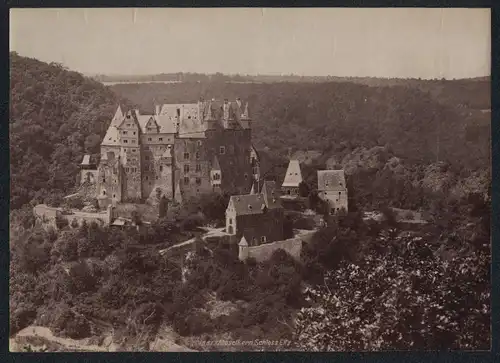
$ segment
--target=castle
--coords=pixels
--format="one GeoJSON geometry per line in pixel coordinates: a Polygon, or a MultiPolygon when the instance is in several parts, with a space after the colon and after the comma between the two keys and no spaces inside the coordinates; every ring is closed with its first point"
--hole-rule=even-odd
{"type": "Polygon", "coordinates": [[[89,164],[88,155],[84,157],[81,173],[81,182],[95,182],[97,197],[101,203],[155,201],[162,197],[180,202],[204,193],[213,192],[226,192],[232,194],[245,194],[249,192],[254,180],[259,178],[255,150],[251,143],[251,121],[249,115],[247,102],[244,107],[239,97],[235,102],[210,100],[189,104],[166,104],[156,107],[153,115],[145,115],[136,110],[123,111],[119,105],[101,144],[100,161],[95,165],[89,164]]]}

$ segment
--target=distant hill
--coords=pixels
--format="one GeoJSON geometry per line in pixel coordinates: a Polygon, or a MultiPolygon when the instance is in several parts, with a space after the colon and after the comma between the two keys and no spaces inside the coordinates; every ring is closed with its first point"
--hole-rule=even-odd
{"type": "Polygon", "coordinates": [[[406,80],[395,80],[393,85],[387,84],[388,80],[382,80],[380,85],[368,85],[352,82],[294,83],[263,83],[187,82],[171,84],[123,84],[111,86],[112,90],[152,112],[155,103],[172,103],[195,102],[200,98],[241,98],[249,101],[251,115],[255,121],[253,128],[254,143],[259,150],[265,150],[277,157],[286,157],[290,151],[320,150],[329,156],[354,150],[358,147],[389,146],[397,156],[418,162],[427,163],[442,161],[448,162],[457,169],[488,169],[490,164],[490,114],[480,111],[490,108],[490,82],[482,80],[433,81],[406,80]]]}
{"type": "Polygon", "coordinates": [[[10,111],[11,192],[11,207],[16,208],[31,201],[36,196],[42,197],[48,193],[60,193],[67,191],[75,185],[78,168],[84,153],[95,154],[99,152],[99,145],[119,102],[126,105],[131,103],[119,97],[100,83],[68,70],[56,63],[49,64],[33,59],[22,57],[14,53],[10,53],[10,90],[11,94],[10,111]]]}

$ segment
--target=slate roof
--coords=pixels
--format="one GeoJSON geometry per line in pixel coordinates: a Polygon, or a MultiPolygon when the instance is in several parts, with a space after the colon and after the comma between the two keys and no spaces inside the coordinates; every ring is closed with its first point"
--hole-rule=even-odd
{"type": "Polygon", "coordinates": [[[214,159],[212,163],[212,170],[221,170],[220,164],[216,155],[214,155],[214,159]]]}
{"type": "Polygon", "coordinates": [[[168,116],[164,115],[156,115],[154,118],[160,128],[159,132],[161,133],[170,134],[175,134],[177,131],[176,122],[168,116]]]}
{"type": "Polygon", "coordinates": [[[290,160],[285,176],[282,186],[285,187],[298,187],[301,182],[303,181],[299,162],[298,160],[290,160]]]}
{"type": "Polygon", "coordinates": [[[266,204],[269,209],[281,208],[282,206],[280,200],[279,190],[276,185],[275,181],[264,181],[261,192],[263,194],[266,204]]]}
{"type": "Polygon", "coordinates": [[[122,111],[120,106],[118,106],[117,110],[112,120],[104,138],[101,144],[102,145],[107,146],[111,146],[118,145],[118,132],[117,127],[119,126],[123,119],[124,115],[122,111]]]}
{"type": "Polygon", "coordinates": [[[263,207],[266,207],[263,195],[261,194],[250,194],[246,195],[242,195],[230,196],[230,202],[234,207],[237,216],[244,215],[248,215],[261,214],[263,211],[263,207]]]}
{"type": "Polygon", "coordinates": [[[187,118],[181,119],[179,126],[179,138],[205,138],[205,127],[202,122],[202,121],[197,118],[188,119],[187,118]]]}
{"type": "Polygon", "coordinates": [[[86,154],[88,155],[84,155],[81,165],[85,165],[86,166],[90,165],[90,155],[86,154]]]}
{"type": "Polygon", "coordinates": [[[326,191],[330,191],[345,190],[346,186],[344,170],[319,170],[318,173],[318,190],[326,191]]]}
{"type": "Polygon", "coordinates": [[[248,246],[248,242],[246,240],[244,236],[243,236],[240,241],[238,245],[241,246],[248,246]]]}

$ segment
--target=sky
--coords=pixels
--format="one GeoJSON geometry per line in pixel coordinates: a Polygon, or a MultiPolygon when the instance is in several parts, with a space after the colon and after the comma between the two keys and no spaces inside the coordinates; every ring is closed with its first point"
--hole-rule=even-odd
{"type": "Polygon", "coordinates": [[[395,77],[400,78],[470,78],[490,75],[490,9],[356,8],[224,8],[186,9],[166,8],[74,9],[10,9],[10,50],[47,62],[59,62],[71,69],[87,74],[123,74],[130,75],[184,72],[238,74],[291,74],[311,76],[395,77]]]}

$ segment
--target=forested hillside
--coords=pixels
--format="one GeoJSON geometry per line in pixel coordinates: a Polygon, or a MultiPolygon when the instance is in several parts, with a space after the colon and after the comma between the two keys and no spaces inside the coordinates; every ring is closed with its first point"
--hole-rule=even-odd
{"type": "Polygon", "coordinates": [[[11,190],[11,208],[17,208],[37,197],[42,197],[49,193],[61,193],[66,192],[75,185],[78,168],[84,153],[97,154],[103,136],[119,102],[127,103],[103,85],[53,63],[49,64],[10,53],[11,92],[10,113],[11,190]]]}
{"type": "Polygon", "coordinates": [[[317,150],[330,156],[342,151],[352,151],[360,146],[368,148],[379,145],[388,145],[398,157],[426,163],[441,161],[449,162],[456,170],[468,169],[473,170],[489,168],[490,114],[486,112],[490,107],[490,84],[488,80],[430,81],[408,80],[382,86],[372,82],[368,85],[338,82],[311,83],[238,84],[221,82],[161,84],[124,84],[111,86],[112,90],[138,104],[146,111],[152,112],[154,103],[169,103],[196,102],[199,97],[210,98],[233,98],[240,97],[249,101],[251,114],[254,120],[254,142],[258,149],[268,149],[271,154],[284,156],[290,150],[317,150]]]}

